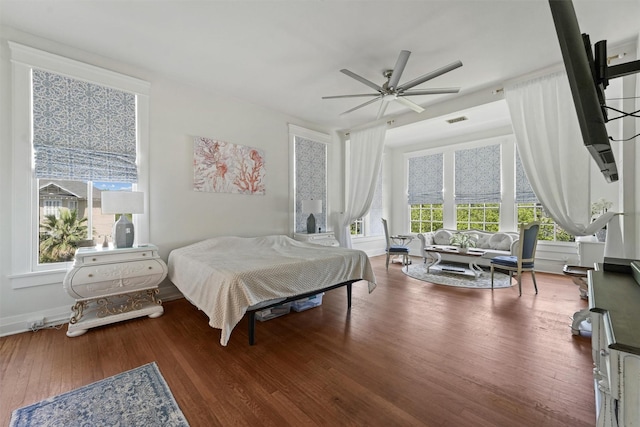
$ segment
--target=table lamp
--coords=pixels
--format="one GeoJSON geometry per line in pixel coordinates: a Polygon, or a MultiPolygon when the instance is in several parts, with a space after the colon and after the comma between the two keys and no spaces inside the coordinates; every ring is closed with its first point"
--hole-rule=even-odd
{"type": "Polygon", "coordinates": [[[112,235],[113,243],[115,248],[132,248],[134,240],[134,227],[125,214],[139,214],[144,213],[144,192],[122,191],[103,191],[101,198],[101,210],[103,214],[121,214],[120,219],[113,225],[112,235]]]}
{"type": "Polygon", "coordinates": [[[302,214],[309,214],[307,221],[307,233],[312,234],[316,232],[316,225],[315,218],[313,214],[322,212],[322,200],[302,200],[302,214]]]}

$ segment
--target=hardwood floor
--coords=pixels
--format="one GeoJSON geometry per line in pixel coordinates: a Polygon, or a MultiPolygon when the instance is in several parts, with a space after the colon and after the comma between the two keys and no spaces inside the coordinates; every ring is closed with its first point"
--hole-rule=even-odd
{"type": "Polygon", "coordinates": [[[165,303],[165,315],[156,319],[141,318],[99,328],[77,338],[65,337],[66,325],[59,330],[48,329],[0,338],[0,424],[7,425],[13,410],[155,360],[191,426],[369,425],[374,426],[589,426],[595,423],[590,338],[571,336],[570,316],[587,305],[570,279],[560,275],[537,273],[539,295],[535,295],[529,274],[524,277],[522,297],[518,297],[517,286],[500,290],[464,289],[430,284],[407,277],[395,263],[385,272],[384,257],[374,257],[372,261],[379,287],[370,295],[364,282],[355,285],[351,313],[346,311],[346,292],[344,288],[325,293],[322,306],[256,324],[256,345],[248,346],[246,318],[234,329],[228,347],[219,346],[220,331],[209,327],[207,317],[184,299],[165,303]]]}

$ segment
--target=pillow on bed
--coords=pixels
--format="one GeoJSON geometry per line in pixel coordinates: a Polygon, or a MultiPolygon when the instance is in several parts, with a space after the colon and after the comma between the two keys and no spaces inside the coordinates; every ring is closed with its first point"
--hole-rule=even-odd
{"type": "Polygon", "coordinates": [[[440,229],[435,232],[433,236],[433,241],[435,245],[449,245],[452,234],[449,230],[440,229]]]}
{"type": "Polygon", "coordinates": [[[492,235],[489,241],[489,246],[491,249],[498,250],[509,251],[511,247],[513,240],[511,236],[507,234],[503,233],[496,233],[492,235]]]}

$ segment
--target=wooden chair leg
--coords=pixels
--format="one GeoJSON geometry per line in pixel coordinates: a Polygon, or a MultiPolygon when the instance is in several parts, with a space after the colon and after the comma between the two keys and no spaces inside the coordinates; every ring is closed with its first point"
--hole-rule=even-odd
{"type": "Polygon", "coordinates": [[[494,287],[494,267],[495,266],[491,265],[491,288],[493,291],[494,287]]]}
{"type": "Polygon", "coordinates": [[[535,275],[535,271],[533,270],[531,270],[532,277],[534,285],[535,290],[535,294],[538,294],[538,290],[535,275]]]}
{"type": "Polygon", "coordinates": [[[390,253],[388,252],[387,251],[386,262],[386,269],[388,272],[389,261],[390,257],[390,253]]]}
{"type": "Polygon", "coordinates": [[[520,272],[518,272],[517,279],[519,291],[519,296],[523,295],[522,294],[522,283],[521,285],[522,273],[520,272]]]}

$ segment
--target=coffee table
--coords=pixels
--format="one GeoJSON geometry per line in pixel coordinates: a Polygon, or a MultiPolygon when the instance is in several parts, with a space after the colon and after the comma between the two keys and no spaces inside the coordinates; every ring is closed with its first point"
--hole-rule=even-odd
{"type": "MultiPolygon", "coordinates": [[[[426,257],[429,263],[426,265],[427,269],[427,273],[429,273],[431,268],[441,263],[442,259],[441,254],[444,253],[451,255],[447,258],[453,258],[454,262],[458,261],[454,258],[459,256],[459,262],[468,264],[471,271],[476,278],[480,277],[483,271],[481,267],[477,265],[475,260],[481,257],[486,252],[480,249],[470,248],[465,252],[461,252],[459,247],[449,246],[437,245],[439,246],[425,246],[426,257]]],[[[460,268],[444,266],[440,270],[457,274],[465,274],[467,270],[460,268]]]]}

